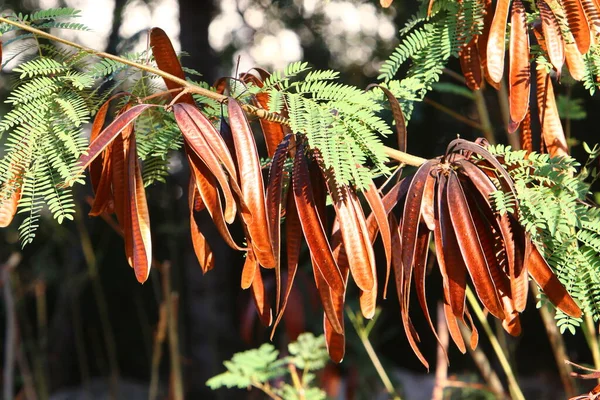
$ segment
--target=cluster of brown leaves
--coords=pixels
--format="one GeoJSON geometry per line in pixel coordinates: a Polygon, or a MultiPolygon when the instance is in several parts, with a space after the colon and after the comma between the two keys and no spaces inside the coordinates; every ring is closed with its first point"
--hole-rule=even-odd
{"type": "MultiPolygon", "coordinates": [[[[496,186],[506,191],[514,191],[512,180],[499,162],[481,145],[458,139],[451,143],[446,155],[426,162],[414,174],[398,182],[384,195],[373,183],[361,195],[352,186],[339,186],[330,170],[324,168],[318,149],[309,149],[302,135],[291,135],[284,125],[261,120],[268,156],[272,159],[265,185],[254,136],[243,107],[233,98],[227,99],[228,121],[222,120],[220,133],[196,106],[191,96],[185,94],[176,98],[171,108],[183,136],[191,173],[189,191],[191,234],[197,257],[205,273],[214,267],[213,254],[195,219],[199,212],[206,210],[226,243],[234,249],[246,252],[246,260],[241,273],[241,287],[251,291],[262,324],[277,326],[286,308],[298,267],[303,237],[310,253],[315,283],[324,309],[324,329],[330,356],[340,362],[345,354],[344,306],[350,275],[358,289],[362,314],[368,319],[374,316],[379,288],[373,244],[377,236],[381,237],[386,257],[386,278],[383,293],[393,268],[405,331],[412,347],[424,365],[428,365],[417,345],[419,338],[412,325],[409,313],[412,276],[420,305],[433,330],[425,295],[426,263],[432,231],[443,284],[446,318],[453,338],[461,352],[467,350],[457,326],[468,318],[473,331],[471,347],[477,346],[477,333],[464,301],[468,275],[484,307],[503,322],[505,329],[512,334],[520,333],[519,313],[525,308],[529,275],[539,284],[552,302],[569,315],[579,316],[581,312],[518,222],[518,214],[497,214],[489,199],[496,186]],[[273,308],[262,276],[272,269],[275,276],[275,304],[273,308]],[[238,220],[245,231],[245,245],[235,243],[228,226],[238,220]],[[326,204],[329,194],[336,217],[328,224],[326,204]],[[281,261],[282,226],[285,230],[285,262],[281,261]],[[364,213],[363,204],[368,205],[370,213],[364,213]],[[282,265],[286,265],[288,271],[282,275],[282,265]],[[281,276],[287,276],[284,287],[281,276]]],[[[113,122],[101,132],[108,102],[96,116],[89,150],[80,160],[82,167],[89,167],[96,196],[91,215],[114,212],[123,231],[127,256],[141,283],[147,278],[151,259],[149,219],[136,151],[134,120],[152,105],[144,104],[124,108],[113,122]]],[[[183,71],[164,32],[155,28],[151,34],[151,43],[159,68],[182,78],[183,71]]],[[[254,105],[267,110],[267,97],[256,96],[254,105]]],[[[262,85],[262,78],[246,74],[242,79],[262,85]]],[[[392,103],[395,115],[400,113],[397,103],[392,103]]],[[[178,86],[166,80],[168,90],[178,86]]],[[[400,132],[400,146],[405,147],[400,132]]]]}
{"type": "MultiPolygon", "coordinates": [[[[486,12],[482,34],[476,36],[465,46],[460,55],[461,66],[468,85],[472,90],[480,89],[484,78],[492,86],[498,88],[504,74],[505,54],[505,42],[508,18],[510,13],[509,70],[508,77],[509,85],[510,120],[509,131],[513,132],[521,126],[523,148],[531,150],[531,128],[530,105],[531,75],[530,30],[552,66],[555,74],[559,79],[565,59],[570,76],[579,81],[584,78],[585,66],[583,56],[600,39],[600,5],[597,0],[538,0],[534,3],[539,11],[540,19],[528,26],[525,6],[521,0],[498,0],[494,11],[491,0],[481,0],[484,4],[486,12]]],[[[546,68],[538,65],[535,70],[536,98],[543,146],[552,155],[567,155],[567,145],[558,113],[552,82],[546,68]]]]}

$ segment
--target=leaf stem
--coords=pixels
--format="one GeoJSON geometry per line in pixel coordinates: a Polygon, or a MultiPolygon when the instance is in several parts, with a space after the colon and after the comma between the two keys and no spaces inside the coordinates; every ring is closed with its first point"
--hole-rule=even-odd
{"type": "MultiPolygon", "coordinates": [[[[112,60],[158,76],[180,85],[189,93],[201,95],[219,102],[226,102],[228,97],[198,86],[186,80],[173,75],[154,67],[140,63],[108,53],[96,50],[56,36],[21,22],[11,20],[4,17],[0,17],[0,23],[5,23],[47,39],[73,47],[87,53],[98,57],[112,60]]],[[[246,112],[259,118],[277,122],[284,125],[289,126],[289,120],[276,113],[271,113],[261,108],[258,108],[245,103],[242,107],[246,112]]],[[[418,157],[384,146],[386,155],[389,157],[406,165],[419,166],[425,162],[425,159],[418,157]]]]}

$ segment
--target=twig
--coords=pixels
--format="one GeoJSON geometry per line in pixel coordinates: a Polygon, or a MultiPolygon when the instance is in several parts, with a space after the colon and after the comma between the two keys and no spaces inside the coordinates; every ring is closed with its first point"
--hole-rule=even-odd
{"type": "Polygon", "coordinates": [[[169,350],[170,354],[172,391],[171,392],[174,400],[184,400],[181,366],[179,348],[178,325],[178,294],[171,289],[171,278],[170,280],[171,267],[170,262],[166,261],[162,265],[161,271],[163,276],[163,291],[164,301],[167,306],[168,332],[169,350]]]}
{"type": "Polygon", "coordinates": [[[435,384],[432,395],[432,400],[443,400],[443,392],[448,383],[448,364],[446,356],[449,342],[449,331],[444,319],[444,312],[442,303],[439,301],[437,309],[437,331],[440,342],[437,349],[437,358],[435,380],[435,384]]]}
{"type": "Polygon", "coordinates": [[[297,371],[296,367],[293,363],[289,363],[288,366],[294,387],[296,390],[298,397],[299,400],[304,400],[306,399],[305,395],[305,391],[300,378],[297,371]]]}
{"type": "Polygon", "coordinates": [[[151,377],[149,393],[149,400],[155,400],[158,394],[159,371],[160,363],[162,356],[162,346],[165,340],[168,323],[168,311],[166,302],[163,301],[160,306],[159,311],[159,319],[155,336],[152,356],[151,373],[151,377]]]}
{"type": "Polygon", "coordinates": [[[382,365],[368,337],[378,318],[380,310],[377,311],[373,319],[365,326],[363,322],[362,317],[349,308],[347,308],[347,313],[353,326],[358,334],[359,338],[379,376],[388,394],[395,400],[401,400],[401,397],[397,393],[390,379],[382,365]]]}
{"type": "MultiPolygon", "coordinates": [[[[572,369],[570,365],[563,363],[567,358],[566,350],[563,338],[559,332],[554,318],[547,306],[543,305],[539,309],[539,310],[555,359],[556,363],[567,397],[571,398],[577,394],[575,388],[573,379],[571,376],[572,369]]],[[[537,298],[540,293],[538,289],[537,284],[532,281],[530,285],[533,295],[537,298]]]]}
{"type": "MultiPolygon", "coordinates": [[[[485,127],[481,124],[475,121],[471,120],[447,107],[435,101],[425,97],[424,102],[445,113],[457,120],[463,123],[481,131],[485,133],[485,127]]],[[[486,137],[487,140],[487,134],[486,137]]]]}
{"type": "MultiPolygon", "coordinates": [[[[201,95],[219,102],[226,102],[228,97],[198,86],[184,79],[178,77],[156,68],[104,52],[99,51],[56,36],[25,24],[2,17],[0,17],[0,23],[4,23],[15,26],[21,29],[32,33],[39,36],[80,50],[87,53],[98,57],[112,60],[159,76],[170,81],[178,84],[189,93],[201,95]]],[[[262,119],[266,119],[277,122],[283,125],[289,126],[289,120],[276,113],[271,113],[265,110],[245,103],[242,107],[248,113],[262,119]]],[[[386,154],[389,157],[408,165],[418,166],[424,163],[424,159],[384,146],[386,154]]]]}
{"type": "Polygon", "coordinates": [[[11,285],[11,272],[20,262],[22,256],[18,253],[13,253],[7,261],[1,268],[1,279],[3,283],[3,294],[6,317],[6,329],[4,347],[5,353],[3,369],[3,396],[4,400],[14,400],[14,386],[15,350],[17,346],[17,324],[15,306],[15,301],[11,285]]]}
{"type": "Polygon", "coordinates": [[[474,294],[468,285],[466,291],[467,300],[473,309],[478,319],[482,325],[506,375],[511,393],[514,400],[526,400],[521,390],[511,367],[500,345],[496,336],[493,332],[474,294]]]}
{"type": "Polygon", "coordinates": [[[495,144],[496,142],[494,134],[494,130],[490,119],[488,109],[486,105],[485,98],[483,93],[483,89],[474,91],[475,102],[478,114],[483,128],[483,132],[486,139],[490,144],[495,144]]]}
{"type": "MultiPolygon", "coordinates": [[[[495,395],[497,399],[508,399],[509,397],[506,392],[499,377],[493,369],[485,353],[478,347],[473,350],[470,346],[466,346],[468,351],[479,370],[482,376],[489,388],[495,395]]],[[[459,324],[459,328],[466,343],[469,343],[470,332],[464,324],[459,324]]]]}
{"type": "MultiPolygon", "coordinates": [[[[598,341],[598,338],[596,334],[595,325],[591,316],[589,313],[585,313],[584,318],[584,335],[589,347],[592,354],[595,369],[600,371],[600,349],[598,341]]],[[[600,378],[598,381],[600,382],[600,378]]]]}
{"type": "Polygon", "coordinates": [[[75,218],[84,257],[87,267],[98,309],[101,324],[104,335],[104,340],[106,348],[110,371],[110,389],[112,398],[117,398],[118,392],[119,371],[117,359],[116,344],[112,327],[109,316],[107,303],[102,285],[98,275],[97,262],[89,234],[81,217],[82,213],[78,206],[75,218]]]}

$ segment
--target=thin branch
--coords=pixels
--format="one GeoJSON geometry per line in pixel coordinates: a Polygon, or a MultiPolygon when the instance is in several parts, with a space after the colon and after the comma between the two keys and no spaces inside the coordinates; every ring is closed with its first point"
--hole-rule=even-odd
{"type": "MultiPolygon", "coordinates": [[[[198,86],[186,80],[173,75],[154,67],[133,61],[111,54],[93,49],[68,40],[64,39],[22,23],[8,19],[4,17],[0,17],[0,23],[5,23],[19,28],[44,38],[76,48],[82,51],[95,56],[115,61],[161,77],[179,85],[189,93],[201,95],[219,102],[226,102],[228,97],[198,86]]],[[[261,108],[258,108],[248,104],[241,105],[245,111],[261,119],[267,119],[289,127],[289,120],[276,113],[271,113],[261,108]]],[[[395,160],[408,165],[418,166],[424,163],[426,160],[385,146],[386,155],[395,160]]]]}

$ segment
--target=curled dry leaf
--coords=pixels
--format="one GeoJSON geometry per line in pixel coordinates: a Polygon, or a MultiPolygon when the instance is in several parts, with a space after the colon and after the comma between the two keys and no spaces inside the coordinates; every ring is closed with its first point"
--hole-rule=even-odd
{"type": "Polygon", "coordinates": [[[487,43],[487,67],[490,78],[493,82],[498,83],[501,81],[504,68],[505,43],[506,27],[509,10],[510,0],[498,0],[496,4],[496,8],[490,28],[487,43]]]}
{"type": "Polygon", "coordinates": [[[529,100],[531,83],[529,37],[527,30],[525,8],[520,0],[514,0],[512,5],[511,22],[511,29],[509,50],[510,60],[509,83],[509,94],[510,118],[509,131],[514,132],[524,118],[529,108],[529,100]]]}
{"type": "Polygon", "coordinates": [[[552,83],[549,75],[544,68],[538,68],[536,72],[537,98],[537,102],[543,142],[544,145],[551,156],[568,155],[568,148],[558,112],[552,83]]]}

